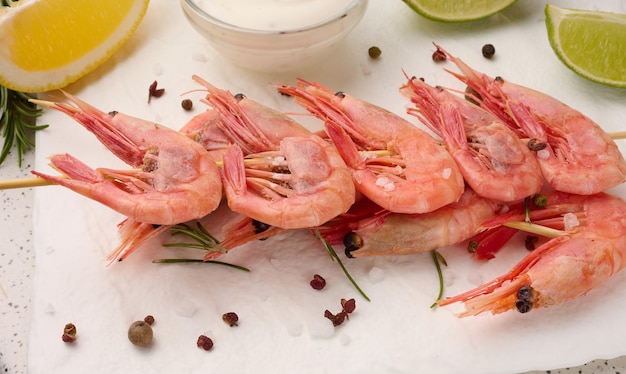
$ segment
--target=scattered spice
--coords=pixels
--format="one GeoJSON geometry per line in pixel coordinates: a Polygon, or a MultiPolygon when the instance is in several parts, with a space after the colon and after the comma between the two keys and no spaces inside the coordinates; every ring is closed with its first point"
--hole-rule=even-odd
{"type": "Polygon", "coordinates": [[[376,46],[373,46],[368,49],[368,53],[369,57],[373,59],[377,59],[381,56],[382,52],[380,48],[376,46]]]}
{"type": "Polygon", "coordinates": [[[494,56],[495,52],[495,47],[491,44],[485,44],[482,48],[482,54],[485,58],[490,59],[494,56]]]}
{"type": "Polygon", "coordinates": [[[208,351],[212,349],[214,344],[211,338],[210,338],[205,335],[200,335],[197,340],[197,346],[202,349],[206,351],[208,351]]]}
{"type": "Polygon", "coordinates": [[[144,318],[144,322],[149,323],[147,324],[151,325],[153,324],[155,320],[153,316],[151,315],[149,315],[144,318]]]}
{"type": "Polygon", "coordinates": [[[536,138],[532,138],[528,141],[527,145],[530,150],[536,152],[545,149],[547,145],[545,144],[547,143],[539,142],[536,138]]]}
{"type": "Polygon", "coordinates": [[[223,321],[231,326],[231,327],[239,325],[238,324],[238,316],[236,313],[232,312],[228,312],[222,315],[222,317],[223,321]]]}
{"type": "Polygon", "coordinates": [[[310,286],[314,289],[317,290],[321,290],[326,286],[326,282],[324,278],[318,274],[314,274],[313,278],[310,282],[310,286]]]}
{"type": "Polygon", "coordinates": [[[324,316],[332,322],[334,327],[341,325],[345,320],[347,315],[347,313],[343,311],[342,311],[337,314],[336,315],[329,311],[330,310],[325,310],[324,315],[324,316]]]}
{"type": "Polygon", "coordinates": [[[184,110],[189,111],[193,108],[193,101],[189,99],[185,99],[181,101],[181,105],[184,110]]]}
{"type": "Polygon", "coordinates": [[[130,326],[128,330],[128,338],[131,343],[137,346],[146,346],[150,345],[153,339],[153,331],[151,327],[147,322],[143,321],[134,321],[130,326]]]}
{"type": "Polygon", "coordinates": [[[349,320],[349,314],[355,311],[356,306],[355,299],[349,299],[347,300],[342,298],[341,301],[342,309],[339,313],[335,314],[326,309],[323,316],[328,319],[332,322],[334,327],[341,325],[345,320],[349,320]]]}
{"type": "Polygon", "coordinates": [[[531,235],[527,235],[525,239],[525,245],[526,249],[530,251],[535,250],[537,241],[539,240],[538,236],[531,235]]]}
{"type": "Polygon", "coordinates": [[[447,60],[446,53],[439,48],[437,48],[437,49],[432,55],[432,60],[435,62],[443,62],[447,60]]]}
{"type": "Polygon", "coordinates": [[[343,310],[344,311],[349,314],[350,313],[351,313],[355,310],[356,306],[356,303],[354,298],[352,298],[347,300],[345,299],[341,299],[341,303],[343,310]]]}
{"type": "Polygon", "coordinates": [[[165,90],[166,89],[161,88],[157,88],[158,82],[155,80],[149,87],[148,103],[150,103],[152,97],[156,97],[156,98],[160,97],[164,94],[165,90]]]}
{"type": "Polygon", "coordinates": [[[62,336],[62,340],[67,343],[71,343],[75,341],[77,332],[75,325],[72,323],[67,323],[64,328],[64,332],[62,336]]]}

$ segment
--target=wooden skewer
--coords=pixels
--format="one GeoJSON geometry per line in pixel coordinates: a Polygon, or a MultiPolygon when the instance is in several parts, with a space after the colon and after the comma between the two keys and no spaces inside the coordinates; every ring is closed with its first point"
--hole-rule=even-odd
{"type": "MultiPolygon", "coordinates": [[[[38,177],[31,178],[27,178],[11,180],[0,181],[0,190],[23,188],[35,187],[52,185],[54,184],[38,177]]],[[[622,139],[626,139],[626,131],[620,131],[614,132],[607,133],[611,138],[617,140],[622,139]]],[[[379,156],[390,156],[393,154],[389,151],[368,151],[360,153],[365,154],[379,156]]],[[[263,159],[258,159],[245,159],[244,164],[251,164],[263,159]]],[[[47,104],[52,102],[45,102],[41,100],[32,99],[40,105],[47,104]]],[[[222,167],[222,161],[216,161],[217,167],[222,167]]]]}
{"type": "MultiPolygon", "coordinates": [[[[24,188],[36,187],[54,185],[54,183],[48,181],[42,178],[38,177],[33,177],[29,178],[25,178],[1,181],[0,182],[0,190],[24,188]]],[[[389,151],[381,151],[369,151],[361,152],[361,154],[374,155],[379,157],[386,156],[390,156],[394,154],[389,151]]],[[[253,165],[260,162],[264,161],[264,158],[253,158],[249,159],[244,159],[244,164],[249,165],[253,165]]],[[[216,166],[219,168],[223,167],[223,163],[220,161],[216,161],[216,166]]]]}

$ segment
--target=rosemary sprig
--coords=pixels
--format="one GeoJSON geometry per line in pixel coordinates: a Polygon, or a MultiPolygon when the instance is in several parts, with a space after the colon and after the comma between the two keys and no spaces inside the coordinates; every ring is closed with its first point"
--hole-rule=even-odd
{"type": "Polygon", "coordinates": [[[224,253],[228,252],[225,248],[221,246],[220,241],[209,233],[203,225],[199,222],[197,222],[197,228],[194,228],[187,224],[181,224],[171,227],[170,230],[172,236],[181,235],[186,236],[194,240],[196,243],[169,243],[162,245],[165,247],[182,247],[199,249],[224,253]]]}
{"type": "Polygon", "coordinates": [[[0,165],[2,164],[10,152],[14,144],[16,145],[18,157],[18,165],[22,167],[22,157],[25,152],[36,145],[26,132],[30,131],[36,131],[44,129],[49,125],[35,125],[35,118],[41,116],[41,109],[29,102],[32,97],[25,93],[12,90],[0,85],[0,129],[5,142],[0,152],[0,165]]]}
{"type": "Polygon", "coordinates": [[[335,251],[329,243],[325,240],[324,240],[317,228],[314,232],[315,236],[322,242],[328,253],[333,261],[337,261],[346,276],[353,285],[357,290],[367,301],[371,301],[370,299],[358,285],[343,264],[335,251]]]}
{"type": "Polygon", "coordinates": [[[241,266],[233,264],[213,260],[191,259],[182,259],[170,258],[168,259],[157,259],[152,261],[152,263],[161,264],[189,263],[201,263],[221,265],[233,268],[247,272],[251,272],[248,268],[241,266]]]}
{"type": "Polygon", "coordinates": [[[442,299],[444,288],[444,282],[443,275],[441,267],[442,264],[447,267],[447,263],[444,257],[436,250],[432,250],[431,253],[438,275],[439,281],[439,292],[437,297],[435,301],[431,306],[432,308],[436,307],[438,301],[442,299]]]}

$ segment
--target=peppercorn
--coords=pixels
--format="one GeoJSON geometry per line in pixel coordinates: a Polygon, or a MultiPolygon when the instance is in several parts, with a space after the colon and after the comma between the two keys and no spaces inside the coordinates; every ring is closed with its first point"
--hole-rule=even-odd
{"type": "Polygon", "coordinates": [[[64,332],[62,336],[62,340],[67,343],[71,343],[75,341],[77,332],[75,325],[71,323],[67,323],[64,328],[64,332]]]}
{"type": "Polygon", "coordinates": [[[432,60],[435,62],[443,62],[447,60],[446,54],[442,50],[438,48],[432,55],[432,60]]]}
{"type": "Polygon", "coordinates": [[[375,59],[379,58],[381,56],[381,52],[382,53],[380,48],[376,46],[373,46],[368,49],[368,54],[370,58],[375,59]]]}
{"type": "Polygon", "coordinates": [[[351,252],[360,249],[364,244],[362,238],[357,234],[353,232],[350,232],[345,235],[343,239],[343,243],[345,247],[345,253],[348,258],[353,258],[351,252]]]}
{"type": "Polygon", "coordinates": [[[349,314],[350,313],[352,313],[355,309],[356,307],[355,300],[356,299],[352,298],[347,300],[345,299],[341,299],[341,303],[343,310],[344,311],[349,314]]]}
{"type": "Polygon", "coordinates": [[[228,313],[223,314],[222,318],[224,322],[230,325],[231,327],[239,325],[238,324],[238,316],[236,313],[232,312],[226,312],[228,313]]]}
{"type": "Polygon", "coordinates": [[[149,90],[148,103],[150,103],[152,97],[161,97],[164,93],[165,89],[161,88],[157,90],[157,82],[156,80],[149,86],[149,90]]]}
{"type": "Polygon", "coordinates": [[[184,110],[189,111],[193,108],[193,101],[189,99],[185,99],[181,101],[181,105],[184,110]]]}
{"type": "Polygon", "coordinates": [[[146,346],[150,345],[153,339],[153,331],[150,325],[144,321],[134,321],[130,326],[128,330],[128,338],[131,343],[137,346],[146,346]]]}
{"type": "Polygon", "coordinates": [[[494,56],[495,52],[495,47],[491,44],[485,44],[482,48],[482,54],[485,58],[490,59],[494,56]]]}
{"type": "Polygon", "coordinates": [[[310,282],[310,286],[314,289],[317,290],[321,290],[325,287],[326,283],[325,279],[318,274],[314,274],[313,278],[310,282]]]}
{"type": "Polygon", "coordinates": [[[211,338],[210,338],[205,335],[200,335],[197,340],[197,347],[206,350],[204,351],[208,351],[212,349],[214,344],[211,338]]]}
{"type": "Polygon", "coordinates": [[[151,315],[149,315],[144,318],[144,321],[150,325],[152,325],[153,324],[155,320],[153,316],[151,315]]]}

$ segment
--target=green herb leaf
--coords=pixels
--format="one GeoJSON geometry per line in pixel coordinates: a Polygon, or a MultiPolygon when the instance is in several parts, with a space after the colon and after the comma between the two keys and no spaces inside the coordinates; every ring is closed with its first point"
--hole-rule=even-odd
{"type": "Polygon", "coordinates": [[[370,299],[358,285],[343,264],[335,251],[331,245],[325,240],[324,240],[317,228],[314,232],[315,236],[322,242],[328,253],[333,261],[336,260],[340,266],[346,276],[353,285],[362,296],[364,298],[368,301],[372,301],[370,299]]]}
{"type": "Polygon", "coordinates": [[[170,230],[172,236],[181,235],[188,237],[195,241],[197,243],[186,243],[182,242],[178,243],[169,243],[162,245],[165,247],[181,247],[199,249],[224,253],[228,252],[225,248],[221,246],[220,241],[208,232],[204,226],[197,222],[196,229],[187,224],[181,224],[171,227],[170,230]]]}
{"type": "Polygon", "coordinates": [[[214,264],[221,265],[233,268],[247,272],[251,272],[249,269],[242,266],[237,265],[213,260],[191,259],[179,259],[171,258],[169,259],[157,259],[152,261],[152,263],[161,264],[165,264],[188,263],[197,263],[214,264]]]}
{"type": "MultiPolygon", "coordinates": [[[[18,164],[21,168],[23,155],[26,151],[35,146],[34,142],[29,136],[28,132],[32,132],[44,129],[49,125],[35,125],[35,119],[41,115],[41,110],[35,105],[29,102],[32,97],[27,94],[9,89],[0,85],[0,127],[4,141],[0,154],[0,166],[6,159],[15,143],[17,149],[18,159],[18,164]]],[[[8,5],[4,0],[2,5],[8,5]]]]}
{"type": "Polygon", "coordinates": [[[435,264],[438,275],[439,281],[439,291],[436,301],[431,305],[431,309],[437,306],[437,302],[442,299],[444,288],[444,282],[442,270],[440,265],[448,266],[446,261],[444,257],[436,250],[431,251],[432,258],[435,264]]]}

